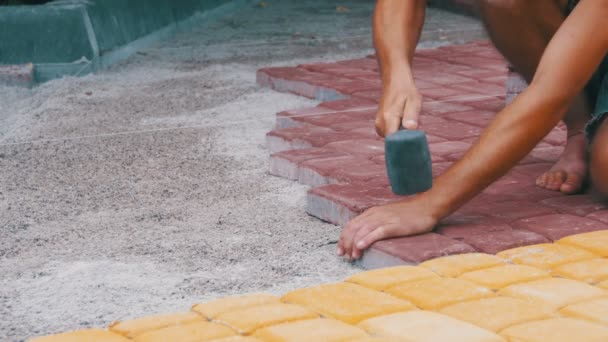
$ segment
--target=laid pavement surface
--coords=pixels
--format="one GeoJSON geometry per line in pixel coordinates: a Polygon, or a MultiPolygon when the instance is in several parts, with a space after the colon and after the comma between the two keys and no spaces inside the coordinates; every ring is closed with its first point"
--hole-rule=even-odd
{"type": "MultiPolygon", "coordinates": [[[[270,153],[270,173],[313,187],[307,196],[307,213],[341,226],[368,208],[404,199],[392,193],[387,175],[384,157],[384,142],[374,131],[374,117],[382,93],[377,61],[372,56],[333,63],[306,64],[292,67],[265,68],[258,71],[258,82],[279,91],[290,92],[317,99],[339,99],[323,102],[317,106],[278,112],[276,128],[267,134],[267,142],[270,153]]],[[[442,221],[435,231],[421,235],[383,240],[376,243],[362,256],[361,265],[367,268],[387,267],[397,264],[414,264],[445,255],[474,252],[497,253],[507,249],[559,240],[570,235],[608,229],[608,208],[605,202],[594,199],[590,193],[570,196],[536,187],[535,178],[554,164],[563,150],[566,140],[566,127],[561,123],[537,145],[532,152],[507,174],[453,214],[442,221]]],[[[421,129],[426,132],[435,176],[442,174],[469,149],[496,114],[505,106],[507,63],[487,40],[418,51],[414,58],[414,77],[423,97],[421,129]]]]}
{"type": "MultiPolygon", "coordinates": [[[[338,280],[355,272],[356,268],[334,256],[335,244],[340,229],[304,213],[307,186],[267,175],[268,152],[264,136],[274,125],[276,111],[316,105],[317,101],[264,89],[254,83],[257,68],[358,58],[372,53],[370,34],[371,3],[367,1],[316,1],[297,2],[289,1],[266,1],[266,7],[255,2],[228,16],[211,21],[202,18],[198,26],[156,46],[141,51],[125,62],[95,75],[51,81],[32,89],[0,87],[0,275],[0,339],[14,341],[37,335],[94,326],[104,326],[114,320],[181,310],[189,304],[226,295],[264,290],[279,293],[316,283],[338,280]]],[[[430,9],[422,45],[431,46],[482,38],[481,24],[472,19],[430,9]]]]}

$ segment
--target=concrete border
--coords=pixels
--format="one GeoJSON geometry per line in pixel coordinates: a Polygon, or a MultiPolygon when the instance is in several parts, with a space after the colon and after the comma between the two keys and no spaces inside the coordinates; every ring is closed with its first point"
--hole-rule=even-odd
{"type": "MultiPolygon", "coordinates": [[[[68,75],[74,76],[87,74],[124,60],[139,50],[171,36],[177,31],[191,27],[202,20],[213,20],[252,0],[134,0],[126,2],[122,0],[62,0],[36,6],[5,6],[0,14],[0,22],[4,22],[0,35],[0,65],[20,65],[30,63],[34,64],[34,73],[33,82],[42,82],[68,75]]],[[[7,84],[0,79],[0,83],[7,84]]]]}

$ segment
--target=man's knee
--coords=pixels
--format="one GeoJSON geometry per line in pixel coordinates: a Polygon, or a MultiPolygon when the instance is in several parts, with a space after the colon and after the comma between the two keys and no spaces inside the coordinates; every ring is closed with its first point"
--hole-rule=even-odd
{"type": "Polygon", "coordinates": [[[591,155],[590,168],[591,178],[595,189],[602,193],[604,195],[608,197],[608,121],[605,121],[598,131],[594,139],[591,149],[591,155]]]}

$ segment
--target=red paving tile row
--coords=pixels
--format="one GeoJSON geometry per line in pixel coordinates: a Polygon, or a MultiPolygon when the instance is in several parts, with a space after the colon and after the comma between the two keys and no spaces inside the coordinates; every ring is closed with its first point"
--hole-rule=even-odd
{"type": "MultiPolygon", "coordinates": [[[[377,62],[371,57],[328,63],[307,64],[294,67],[266,68],[258,71],[258,82],[279,91],[293,93],[322,101],[317,107],[288,110],[278,113],[275,129],[267,134],[267,143],[270,153],[269,174],[294,180],[312,187],[307,196],[307,213],[341,226],[368,208],[404,199],[391,193],[384,162],[384,142],[375,132],[374,121],[377,104],[381,94],[381,85],[377,62]]],[[[371,268],[407,263],[418,263],[438,256],[476,251],[492,253],[515,247],[552,241],[568,235],[608,228],[608,207],[586,195],[568,196],[535,187],[535,177],[548,169],[562,152],[567,130],[561,125],[553,130],[519,165],[454,214],[443,221],[433,233],[376,242],[360,262],[367,268],[371,268]]],[[[417,51],[414,59],[415,79],[423,96],[421,127],[426,131],[432,156],[434,176],[438,176],[464,155],[470,146],[477,140],[483,129],[505,105],[505,94],[521,91],[525,85],[512,74],[508,74],[506,63],[486,41],[417,51]]]]}
{"type": "Polygon", "coordinates": [[[34,79],[35,69],[33,64],[29,63],[30,64],[14,65],[0,65],[0,85],[17,86],[26,87],[32,87],[35,81],[34,79]]]}

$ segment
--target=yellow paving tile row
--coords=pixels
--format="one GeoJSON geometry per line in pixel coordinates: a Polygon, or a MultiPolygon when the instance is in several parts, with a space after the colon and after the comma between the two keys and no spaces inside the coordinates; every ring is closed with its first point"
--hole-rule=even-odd
{"type": "Polygon", "coordinates": [[[35,342],[124,342],[128,341],[143,342],[170,341],[175,342],[281,342],[285,341],[374,342],[477,341],[481,342],[592,341],[608,341],[608,258],[608,230],[567,237],[554,244],[543,244],[512,249],[495,256],[478,253],[444,257],[428,261],[418,266],[401,266],[358,273],[341,283],[321,285],[292,291],[281,297],[268,294],[253,294],[228,297],[194,305],[191,312],[152,316],[112,323],[107,330],[90,329],[31,339],[35,342]]]}

